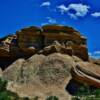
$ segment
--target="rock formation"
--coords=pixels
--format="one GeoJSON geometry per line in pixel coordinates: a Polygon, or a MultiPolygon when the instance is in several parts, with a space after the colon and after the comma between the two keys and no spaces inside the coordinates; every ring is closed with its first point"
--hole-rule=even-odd
{"type": "Polygon", "coordinates": [[[57,96],[61,100],[69,100],[71,99],[71,95],[67,92],[65,90],[66,86],[70,85],[69,81],[72,80],[79,84],[86,84],[93,87],[100,88],[100,60],[94,59],[88,59],[88,51],[87,47],[86,38],[82,36],[79,32],[72,28],[67,26],[53,25],[47,25],[40,28],[34,26],[17,31],[15,35],[9,35],[1,39],[0,40],[0,66],[3,70],[3,72],[0,68],[0,77],[4,79],[8,80],[8,85],[7,89],[16,92],[21,96],[27,96],[32,97],[39,96],[40,100],[46,100],[44,99],[48,96],[54,95],[57,96]]]}
{"type": "Polygon", "coordinates": [[[82,83],[87,84],[94,87],[100,88],[100,66],[97,65],[92,63],[86,62],[78,62],[75,67],[72,68],[72,73],[73,79],[74,79],[79,82],[82,83]]]}
{"type": "Polygon", "coordinates": [[[26,59],[37,53],[42,53],[46,55],[48,55],[52,53],[57,52],[65,54],[74,55],[84,60],[84,61],[88,61],[88,56],[87,41],[85,37],[81,36],[81,34],[79,32],[72,28],[67,26],[55,25],[47,25],[40,28],[33,26],[32,26],[28,28],[21,29],[20,31],[17,31],[15,35],[12,35],[2,39],[0,39],[1,40],[0,45],[0,66],[5,69],[8,65],[12,63],[19,58],[24,58],[26,59]],[[7,65],[4,66],[4,65],[6,61],[7,65]],[[53,42],[57,41],[56,42],[56,43],[53,42]]]}
{"type": "MultiPolygon", "coordinates": [[[[65,88],[71,78],[71,72],[70,74],[71,69],[74,65],[73,57],[72,59],[70,56],[58,53],[55,53],[47,56],[41,55],[34,55],[30,58],[26,60],[22,59],[20,59],[15,62],[10,66],[3,72],[3,79],[9,80],[9,84],[8,89],[12,90],[12,91],[16,92],[21,96],[25,95],[26,96],[34,96],[32,97],[39,96],[41,98],[46,98],[47,96],[54,95],[58,97],[59,97],[60,100],[70,100],[70,96],[65,90],[65,88]]],[[[46,99],[42,99],[40,100],[44,100],[46,99]]]]}
{"type": "Polygon", "coordinates": [[[40,100],[45,100],[46,97],[52,95],[54,95],[60,98],[60,100],[70,100],[71,96],[70,95],[67,91],[65,91],[66,86],[69,85],[69,81],[71,80],[75,80],[76,83],[75,84],[79,83],[84,84],[98,88],[100,88],[100,66],[97,65],[92,63],[93,62],[86,62],[76,56],[72,56],[59,53],[53,53],[47,56],[40,54],[36,54],[26,60],[24,59],[19,59],[16,61],[6,69],[3,72],[2,78],[8,80],[9,84],[8,85],[8,89],[14,92],[16,92],[21,96],[26,96],[33,97],[38,96],[43,99],[40,100]]]}

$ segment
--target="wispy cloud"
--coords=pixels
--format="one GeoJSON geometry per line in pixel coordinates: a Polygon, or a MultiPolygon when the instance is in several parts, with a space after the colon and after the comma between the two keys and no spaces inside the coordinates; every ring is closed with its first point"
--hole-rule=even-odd
{"type": "Polygon", "coordinates": [[[95,51],[94,54],[100,54],[100,51],[95,51]]]}
{"type": "Polygon", "coordinates": [[[49,17],[47,17],[48,23],[49,23],[53,24],[57,22],[56,19],[49,17]]]}
{"type": "Polygon", "coordinates": [[[88,54],[91,58],[92,54],[90,51],[88,54]]]}
{"type": "Polygon", "coordinates": [[[63,14],[68,11],[68,8],[64,5],[63,4],[57,7],[57,8],[61,10],[59,11],[63,14]]]}
{"type": "Polygon", "coordinates": [[[51,17],[46,17],[46,20],[48,21],[41,23],[41,26],[49,24],[56,24],[57,23],[56,19],[55,19],[51,17]]]}
{"type": "Polygon", "coordinates": [[[100,17],[100,12],[95,12],[90,15],[97,18],[98,17],[100,17]]]}
{"type": "Polygon", "coordinates": [[[82,17],[86,16],[89,11],[90,6],[81,4],[70,4],[66,7],[65,5],[61,5],[57,7],[60,11],[62,14],[66,13],[72,18],[77,19],[78,17],[82,17]],[[73,10],[74,12],[74,13],[69,11],[73,10]]]}
{"type": "Polygon", "coordinates": [[[49,23],[43,22],[45,23],[41,23],[41,26],[47,25],[49,23]]]}
{"type": "Polygon", "coordinates": [[[89,53],[89,56],[95,58],[100,58],[100,51],[95,51],[91,53],[89,53]]]}
{"type": "Polygon", "coordinates": [[[44,6],[47,7],[51,5],[52,4],[48,1],[46,2],[44,2],[39,6],[44,7],[44,6]]]}

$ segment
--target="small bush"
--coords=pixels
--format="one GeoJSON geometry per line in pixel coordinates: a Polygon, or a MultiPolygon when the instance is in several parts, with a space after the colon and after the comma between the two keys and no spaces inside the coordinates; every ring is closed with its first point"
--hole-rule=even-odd
{"type": "Polygon", "coordinates": [[[6,90],[7,82],[8,81],[4,80],[0,79],[0,92],[1,92],[6,90]]]}
{"type": "Polygon", "coordinates": [[[0,95],[0,100],[11,100],[11,99],[7,92],[5,91],[3,92],[1,92],[0,95]]]}
{"type": "Polygon", "coordinates": [[[94,91],[94,93],[96,97],[100,98],[100,89],[98,89],[94,91]]]}
{"type": "Polygon", "coordinates": [[[17,94],[7,90],[6,88],[7,84],[7,81],[5,80],[0,79],[0,100],[19,100],[19,96],[17,94]]]}
{"type": "Polygon", "coordinates": [[[38,100],[40,98],[37,96],[32,100],[38,100]]]}
{"type": "Polygon", "coordinates": [[[100,100],[100,89],[95,89],[91,91],[91,87],[87,86],[84,86],[80,87],[78,91],[75,96],[75,97],[72,98],[72,100],[82,100],[80,99],[85,100],[100,100]]]}
{"type": "Polygon", "coordinates": [[[27,97],[23,97],[23,100],[31,100],[27,97]]]}
{"type": "Polygon", "coordinates": [[[46,99],[47,100],[59,100],[58,97],[54,96],[51,96],[46,99]]]}

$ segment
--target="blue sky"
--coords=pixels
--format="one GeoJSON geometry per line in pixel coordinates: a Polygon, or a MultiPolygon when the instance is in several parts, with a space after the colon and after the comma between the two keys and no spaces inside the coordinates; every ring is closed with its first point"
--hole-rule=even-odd
{"type": "Polygon", "coordinates": [[[83,35],[87,37],[88,41],[89,54],[98,58],[100,58],[100,19],[100,1],[98,0],[0,0],[0,37],[2,37],[10,33],[14,33],[18,30],[22,28],[34,25],[39,26],[47,24],[61,24],[71,26],[80,31],[83,35]]]}

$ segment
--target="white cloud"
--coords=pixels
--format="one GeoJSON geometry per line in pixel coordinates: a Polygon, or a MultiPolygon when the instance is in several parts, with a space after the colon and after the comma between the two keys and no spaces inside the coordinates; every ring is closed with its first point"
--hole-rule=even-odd
{"type": "Polygon", "coordinates": [[[75,12],[74,16],[79,17],[84,17],[88,12],[90,7],[86,5],[80,4],[70,4],[68,8],[69,8],[70,11],[72,9],[76,11],[76,14],[75,12]]]}
{"type": "Polygon", "coordinates": [[[47,2],[43,2],[40,6],[42,7],[47,6],[47,7],[51,5],[51,4],[48,0],[47,2]]]}
{"type": "Polygon", "coordinates": [[[49,23],[41,23],[41,26],[47,25],[49,23]]]}
{"type": "Polygon", "coordinates": [[[77,16],[76,15],[72,13],[68,13],[69,16],[74,19],[77,19],[77,16]]]}
{"type": "Polygon", "coordinates": [[[95,51],[94,54],[100,54],[100,51],[95,51]]]}
{"type": "Polygon", "coordinates": [[[90,52],[87,54],[90,56],[92,56],[92,53],[90,52]]]}
{"type": "Polygon", "coordinates": [[[51,17],[46,17],[47,21],[42,23],[41,22],[41,26],[43,26],[49,24],[56,24],[57,23],[56,19],[55,19],[51,17]]]}
{"type": "Polygon", "coordinates": [[[63,14],[63,13],[67,12],[67,13],[70,17],[75,19],[79,17],[83,17],[86,16],[89,11],[90,6],[81,4],[70,4],[66,7],[65,5],[61,5],[56,8],[59,8],[61,13],[63,14]],[[74,13],[70,12],[70,10],[74,10],[76,12],[74,13]]]}
{"type": "Polygon", "coordinates": [[[96,17],[100,17],[100,12],[95,12],[91,14],[91,16],[96,17]]]}
{"type": "Polygon", "coordinates": [[[53,24],[57,23],[56,19],[55,19],[51,17],[46,17],[47,21],[42,23],[41,22],[41,26],[49,24],[53,24]]]}
{"type": "Polygon", "coordinates": [[[60,9],[60,10],[63,15],[65,11],[66,13],[68,10],[68,9],[65,5],[61,5],[56,8],[60,9]]]}
{"type": "Polygon", "coordinates": [[[48,17],[47,16],[48,22],[49,23],[53,24],[57,22],[54,18],[48,17]]]}
{"type": "Polygon", "coordinates": [[[91,53],[88,53],[90,57],[94,58],[98,58],[96,59],[100,58],[100,51],[95,51],[91,53]]]}

